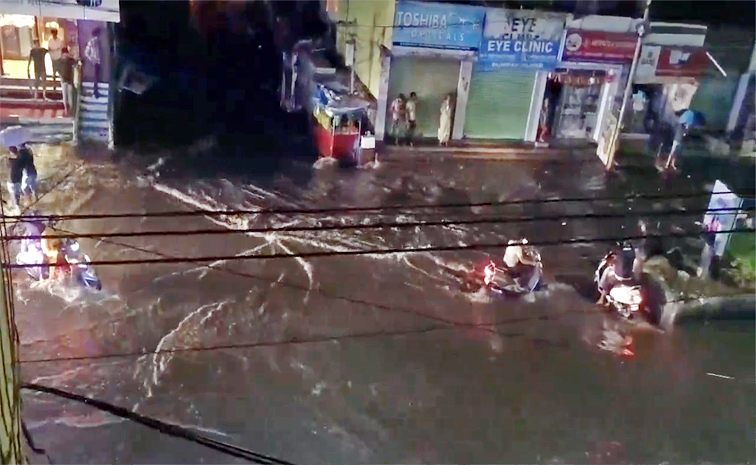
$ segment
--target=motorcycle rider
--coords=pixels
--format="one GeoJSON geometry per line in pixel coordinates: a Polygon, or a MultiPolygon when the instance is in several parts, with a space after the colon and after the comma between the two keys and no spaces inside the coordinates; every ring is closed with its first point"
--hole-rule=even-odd
{"type": "Polygon", "coordinates": [[[637,280],[642,269],[642,260],[638,259],[634,246],[627,241],[618,245],[616,250],[609,253],[599,266],[598,274],[600,274],[598,285],[598,289],[601,294],[597,304],[605,304],[607,295],[613,287],[620,283],[629,285],[635,280],[637,280]]]}
{"type": "Polygon", "coordinates": [[[529,256],[525,251],[524,248],[528,243],[527,239],[518,240],[509,240],[503,259],[504,265],[512,277],[518,277],[527,270],[538,265],[537,261],[529,256]]]}
{"type": "Polygon", "coordinates": [[[49,275],[50,279],[56,279],[61,280],[70,274],[71,268],[66,258],[62,239],[46,237],[47,233],[44,233],[42,240],[42,248],[44,253],[48,259],[48,263],[56,266],[50,266],[50,270],[49,275]]]}
{"type": "MultiPolygon", "coordinates": [[[[32,217],[39,217],[39,212],[33,211],[29,213],[32,218],[22,220],[18,223],[21,229],[21,234],[26,238],[22,240],[21,249],[24,251],[32,252],[35,256],[39,257],[39,261],[46,263],[46,256],[42,248],[42,243],[41,236],[44,234],[46,227],[43,221],[37,218],[32,217]]],[[[48,275],[47,266],[43,266],[39,274],[41,280],[45,279],[48,275]]]]}

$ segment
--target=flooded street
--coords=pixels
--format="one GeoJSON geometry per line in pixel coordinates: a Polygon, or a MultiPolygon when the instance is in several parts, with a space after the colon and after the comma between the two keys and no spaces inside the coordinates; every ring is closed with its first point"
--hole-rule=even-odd
{"type": "MultiPolygon", "coordinates": [[[[754,462],[756,335],[752,321],[693,323],[665,333],[646,325],[630,325],[598,309],[590,292],[593,272],[608,243],[542,247],[547,288],[525,298],[507,299],[459,292],[460,277],[487,258],[488,250],[256,260],[98,267],[104,291],[95,293],[33,282],[20,270],[14,276],[23,380],[72,391],[203,432],[217,439],[299,464],[402,463],[741,463],[754,462]],[[621,357],[617,346],[600,342],[632,334],[634,357],[621,357]]],[[[248,215],[241,219],[214,216],[66,220],[56,225],[60,230],[79,233],[261,228],[616,213],[629,213],[625,218],[573,219],[428,227],[136,237],[80,240],[84,251],[95,261],[460,246],[501,242],[524,235],[533,242],[634,235],[638,212],[696,209],[696,214],[674,216],[674,224],[693,233],[709,198],[620,200],[637,193],[667,195],[703,191],[710,178],[683,176],[672,190],[648,172],[631,171],[607,181],[598,162],[526,163],[442,159],[434,163],[411,158],[356,171],[291,162],[272,175],[260,174],[253,163],[212,173],[177,153],[113,160],[102,154],[64,155],[40,147],[41,213],[138,213],[204,209],[317,208],[457,204],[558,198],[613,197],[615,201],[530,203],[501,206],[348,213],[248,215]]],[[[24,414],[33,439],[58,463],[234,463],[231,458],[81,405],[39,394],[24,393],[24,414]]]]}

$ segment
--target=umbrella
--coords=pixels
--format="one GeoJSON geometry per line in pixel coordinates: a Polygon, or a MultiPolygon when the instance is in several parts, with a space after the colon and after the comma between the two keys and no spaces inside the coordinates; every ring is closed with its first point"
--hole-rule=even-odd
{"type": "Polygon", "coordinates": [[[695,126],[701,126],[705,125],[705,117],[700,112],[688,109],[683,112],[680,116],[679,121],[680,124],[685,124],[692,127],[695,126]]]}
{"type": "Polygon", "coordinates": [[[32,134],[27,128],[20,126],[12,126],[0,131],[0,145],[6,148],[20,145],[29,142],[32,138],[32,134]]]}

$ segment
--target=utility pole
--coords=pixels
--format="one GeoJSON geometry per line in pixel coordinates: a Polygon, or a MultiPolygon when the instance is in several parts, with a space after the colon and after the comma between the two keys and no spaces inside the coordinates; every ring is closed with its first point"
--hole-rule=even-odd
{"type": "Polygon", "coordinates": [[[356,24],[356,20],[348,22],[345,24],[349,29],[348,38],[345,44],[345,63],[350,69],[350,94],[354,94],[355,80],[355,62],[357,35],[355,31],[356,24]]]}
{"type": "Polygon", "coordinates": [[[622,128],[628,101],[632,91],[632,87],[642,48],[642,42],[644,37],[648,31],[648,22],[650,10],[651,0],[647,0],[642,21],[637,28],[637,32],[638,36],[635,49],[634,56],[626,85],[618,118],[608,149],[608,155],[606,165],[606,170],[612,170],[614,165],[615,158],[619,147],[619,136],[622,128]]]}
{"type": "Polygon", "coordinates": [[[3,308],[0,312],[0,361],[2,368],[2,384],[0,384],[0,464],[28,464],[28,446],[23,436],[21,421],[21,401],[19,389],[20,383],[17,360],[18,348],[18,342],[17,333],[13,319],[12,302],[13,296],[10,281],[10,270],[4,266],[8,262],[9,256],[5,239],[6,225],[1,225],[0,230],[0,263],[0,302],[3,308]]]}

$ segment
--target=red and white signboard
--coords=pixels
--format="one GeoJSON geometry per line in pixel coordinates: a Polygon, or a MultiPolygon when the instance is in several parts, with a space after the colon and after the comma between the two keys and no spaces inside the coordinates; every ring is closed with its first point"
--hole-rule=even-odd
{"type": "Polygon", "coordinates": [[[668,46],[663,46],[660,52],[655,74],[658,77],[681,77],[700,78],[704,73],[709,64],[709,60],[704,49],[700,47],[668,46]]]}
{"type": "Polygon", "coordinates": [[[610,32],[569,29],[566,35],[562,61],[595,62],[620,63],[632,62],[638,37],[633,33],[616,33],[610,32]]]}
{"type": "Polygon", "coordinates": [[[643,45],[639,62],[634,81],[638,83],[655,83],[689,81],[701,78],[710,62],[703,47],[647,45],[643,45]]]}

